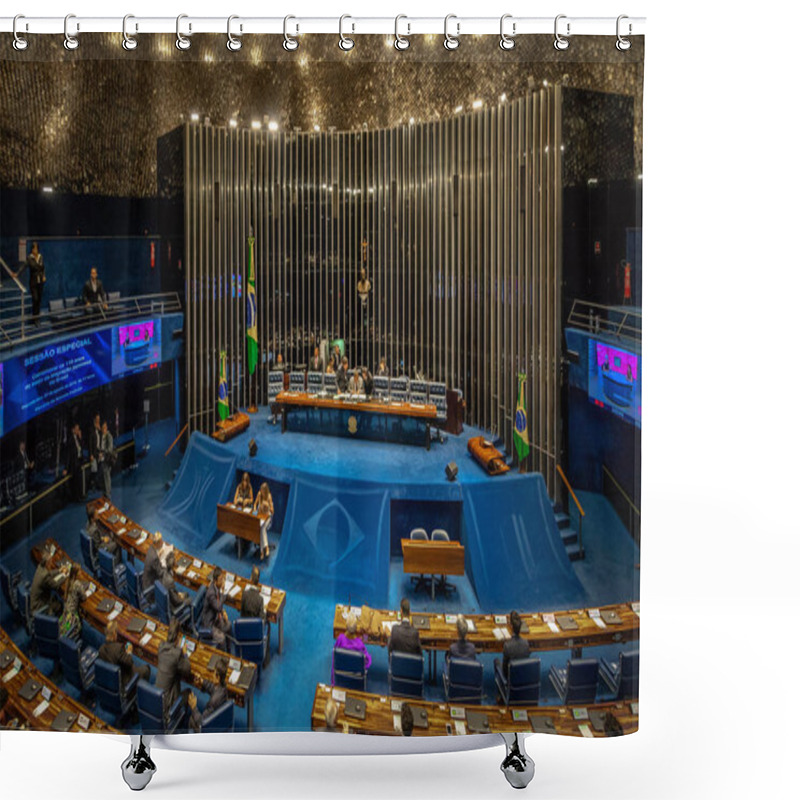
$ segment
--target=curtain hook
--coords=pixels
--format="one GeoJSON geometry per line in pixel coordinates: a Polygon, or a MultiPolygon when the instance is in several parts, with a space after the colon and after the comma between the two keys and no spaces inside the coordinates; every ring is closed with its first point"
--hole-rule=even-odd
{"type": "MultiPolygon", "coordinates": [[[[64,21],[64,47],[69,51],[73,51],[80,45],[77,37],[69,33],[69,21],[76,18],[76,14],[66,14],[64,21]]],[[[79,31],[79,24],[76,23],[76,32],[79,31]]]]}
{"type": "MultiPolygon", "coordinates": [[[[130,14],[126,14],[123,18],[122,27],[122,47],[127,51],[132,51],[139,45],[135,35],[130,35],[127,31],[127,22],[131,19],[135,19],[134,15],[130,14]]],[[[135,25],[135,29],[138,29],[138,25],[135,25]]]]}
{"type": "MultiPolygon", "coordinates": [[[[13,46],[16,51],[25,51],[29,45],[28,40],[19,35],[18,28],[18,21],[27,18],[23,15],[19,14],[14,16],[12,29],[13,35],[13,46]]],[[[25,23],[25,29],[27,32],[27,23],[25,23]]]]}
{"type": "MultiPolygon", "coordinates": [[[[182,34],[180,28],[181,20],[189,18],[187,14],[179,14],[176,19],[176,46],[178,50],[185,51],[191,47],[191,42],[187,35],[182,34]]],[[[189,37],[191,34],[191,23],[189,23],[189,37]]]]}
{"type": "Polygon", "coordinates": [[[460,23],[456,21],[456,35],[454,36],[450,34],[448,29],[450,19],[457,19],[456,14],[449,14],[445,17],[444,24],[444,41],[443,43],[445,48],[450,51],[456,50],[460,43],[458,37],[460,27],[460,23]]]}
{"type": "Polygon", "coordinates": [[[299,43],[296,38],[291,36],[288,32],[288,22],[295,19],[295,17],[291,15],[287,15],[284,19],[284,39],[283,46],[286,51],[293,51],[297,49],[299,45],[299,43]]]}
{"type": "Polygon", "coordinates": [[[554,30],[555,36],[554,45],[555,49],[562,51],[567,49],[569,46],[569,42],[568,38],[570,34],[570,23],[567,21],[566,31],[566,37],[561,35],[558,30],[559,24],[559,20],[563,19],[567,19],[567,15],[560,14],[555,17],[554,30]]]}
{"type": "Polygon", "coordinates": [[[512,32],[510,36],[505,33],[504,26],[506,19],[512,19],[512,14],[504,14],[500,20],[500,42],[499,44],[500,48],[506,51],[513,49],[516,43],[514,38],[516,34],[516,23],[512,21],[512,32]]]}
{"type": "MultiPolygon", "coordinates": [[[[353,39],[345,36],[343,30],[344,21],[353,18],[349,15],[345,14],[340,17],[339,24],[339,33],[340,37],[339,46],[343,51],[348,51],[352,49],[355,43],[353,39]]],[[[352,26],[353,33],[355,29],[354,23],[352,26]]]]}
{"type": "MultiPolygon", "coordinates": [[[[617,38],[616,47],[619,51],[627,51],[631,46],[631,42],[628,38],[621,36],[621,24],[622,20],[626,20],[630,18],[626,15],[621,15],[617,18],[616,29],[617,38]]],[[[630,35],[632,28],[631,23],[628,23],[628,35],[630,35]]]]}
{"type": "MultiPolygon", "coordinates": [[[[232,22],[239,19],[239,17],[235,15],[231,15],[228,19],[227,28],[227,37],[228,35],[227,47],[231,52],[235,52],[241,49],[242,45],[241,37],[233,34],[232,29],[232,22]]],[[[241,31],[241,25],[240,27],[240,33],[241,31]]]]}
{"type": "MultiPolygon", "coordinates": [[[[399,51],[403,51],[409,48],[410,42],[407,36],[401,36],[399,32],[399,23],[401,19],[407,19],[407,16],[401,14],[396,17],[395,22],[395,39],[394,46],[399,51]]],[[[407,27],[410,34],[410,26],[407,27]]]]}

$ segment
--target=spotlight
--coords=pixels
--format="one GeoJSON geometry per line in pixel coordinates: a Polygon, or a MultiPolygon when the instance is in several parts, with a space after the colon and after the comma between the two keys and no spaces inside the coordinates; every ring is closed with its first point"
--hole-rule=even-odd
{"type": "Polygon", "coordinates": [[[415,124],[415,119],[416,118],[412,117],[409,120],[409,125],[412,126],[415,124]]]}
{"type": "Polygon", "coordinates": [[[250,457],[255,457],[258,449],[257,444],[252,437],[248,443],[249,453],[250,457]]]}
{"type": "Polygon", "coordinates": [[[262,123],[258,120],[253,120],[251,123],[251,128],[254,130],[260,130],[262,127],[262,123]]]}
{"type": "Polygon", "coordinates": [[[504,93],[500,96],[500,102],[506,102],[507,100],[507,95],[508,94],[504,93]]]}
{"type": "Polygon", "coordinates": [[[458,105],[455,109],[455,113],[457,114],[462,112],[463,110],[463,105],[458,105]]]}
{"type": "Polygon", "coordinates": [[[319,132],[320,130],[320,128],[319,124],[314,124],[313,128],[315,132],[319,132]]]}
{"type": "Polygon", "coordinates": [[[229,121],[229,126],[232,128],[236,128],[238,124],[237,120],[233,118],[232,117],[229,121]]]}
{"type": "Polygon", "coordinates": [[[479,99],[474,101],[473,100],[472,106],[473,110],[477,110],[483,107],[483,100],[479,99]]]}
{"type": "Polygon", "coordinates": [[[54,191],[52,186],[43,186],[41,190],[45,193],[53,193],[53,191],[54,191]]]}
{"type": "Polygon", "coordinates": [[[445,467],[445,473],[449,482],[455,481],[458,473],[458,467],[456,462],[449,462],[445,467]]]}
{"type": "Polygon", "coordinates": [[[190,118],[191,122],[198,122],[199,120],[199,114],[197,113],[191,113],[190,118]]]}
{"type": "Polygon", "coordinates": [[[268,127],[269,131],[274,132],[278,131],[278,124],[277,122],[273,120],[268,123],[268,127]]]}

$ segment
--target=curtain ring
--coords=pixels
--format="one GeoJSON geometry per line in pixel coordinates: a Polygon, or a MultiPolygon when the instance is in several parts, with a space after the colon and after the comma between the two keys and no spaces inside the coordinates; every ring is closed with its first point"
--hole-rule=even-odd
{"type": "Polygon", "coordinates": [[[291,15],[287,15],[284,19],[284,39],[283,46],[286,51],[293,51],[297,49],[299,45],[299,43],[296,38],[289,35],[288,30],[288,22],[295,19],[295,17],[291,15]]]}
{"type": "MultiPolygon", "coordinates": [[[[189,18],[187,14],[179,14],[176,19],[176,48],[182,51],[185,51],[189,49],[191,45],[190,39],[185,35],[181,33],[180,27],[182,18],[183,19],[189,18]]],[[[189,37],[191,34],[191,22],[189,25],[189,37]]]]}
{"type": "MultiPolygon", "coordinates": [[[[13,46],[16,51],[25,51],[29,45],[29,41],[18,34],[18,20],[25,19],[24,15],[19,14],[13,17],[13,25],[12,29],[13,35],[13,46]]],[[[27,22],[25,28],[27,31],[27,22]]]]}
{"type": "MultiPolygon", "coordinates": [[[[228,19],[227,28],[227,37],[228,35],[227,47],[231,52],[235,52],[241,49],[242,43],[240,36],[237,36],[232,33],[232,22],[239,19],[239,17],[235,15],[231,15],[228,19]]],[[[240,30],[241,32],[241,25],[240,30]]]]}
{"type": "MultiPolygon", "coordinates": [[[[76,14],[66,14],[64,21],[64,47],[69,51],[73,51],[80,45],[77,37],[70,34],[68,28],[70,19],[76,18],[76,14]]],[[[76,25],[76,33],[79,29],[79,25],[76,25]]]]}
{"type": "MultiPolygon", "coordinates": [[[[348,51],[352,49],[355,43],[353,39],[345,36],[343,32],[344,21],[353,18],[349,15],[345,14],[340,17],[339,24],[339,33],[340,37],[339,46],[343,51],[348,51]]],[[[351,28],[354,32],[354,23],[351,28]]]]}
{"type": "Polygon", "coordinates": [[[138,42],[135,36],[130,35],[127,31],[127,22],[131,19],[135,19],[134,15],[128,14],[123,17],[122,28],[122,47],[127,51],[132,51],[138,46],[138,42]]]}
{"type": "Polygon", "coordinates": [[[516,23],[512,21],[512,32],[510,36],[505,33],[504,28],[505,19],[512,19],[512,14],[504,14],[500,20],[500,40],[499,45],[502,50],[507,51],[513,49],[516,43],[514,38],[516,34],[516,23]]]}
{"type": "MultiPolygon", "coordinates": [[[[401,19],[407,19],[407,16],[401,14],[396,17],[395,22],[395,39],[394,46],[399,51],[404,51],[410,47],[410,42],[407,36],[401,36],[399,32],[399,23],[401,19]]],[[[410,34],[410,26],[407,27],[410,34]]]]}
{"type": "Polygon", "coordinates": [[[460,23],[456,21],[456,35],[452,36],[449,32],[448,28],[450,19],[457,19],[456,14],[449,14],[445,17],[444,24],[444,39],[443,44],[446,49],[450,51],[457,49],[460,43],[458,37],[460,27],[460,23]]]}
{"type": "MultiPolygon", "coordinates": [[[[617,18],[616,29],[617,38],[616,47],[619,51],[627,51],[631,46],[631,41],[621,35],[621,21],[629,19],[627,15],[621,15],[617,18]]],[[[629,22],[628,27],[628,33],[630,36],[631,30],[631,25],[629,22]]]]}
{"type": "Polygon", "coordinates": [[[555,37],[554,44],[555,49],[562,51],[567,49],[569,46],[569,42],[568,38],[570,34],[570,24],[568,21],[566,26],[567,30],[566,37],[561,35],[558,30],[559,24],[559,20],[563,19],[567,19],[567,15],[560,14],[555,17],[554,30],[555,37]]]}

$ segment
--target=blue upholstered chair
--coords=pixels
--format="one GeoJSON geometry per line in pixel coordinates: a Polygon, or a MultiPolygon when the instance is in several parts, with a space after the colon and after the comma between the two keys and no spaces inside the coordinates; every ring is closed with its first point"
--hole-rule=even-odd
{"type": "Polygon", "coordinates": [[[443,683],[446,701],[450,702],[455,701],[464,702],[481,703],[483,694],[483,665],[476,659],[451,658],[445,658],[443,674],[443,683]]]}
{"type": "Polygon", "coordinates": [[[155,595],[154,593],[157,616],[165,625],[169,625],[174,616],[183,625],[188,621],[193,629],[194,627],[193,607],[191,602],[183,603],[175,613],[171,606],[168,593],[161,581],[157,580],[154,585],[155,595]]]}
{"type": "Polygon", "coordinates": [[[364,652],[342,648],[334,648],[333,657],[334,685],[344,688],[366,691],[366,660],[364,652]]]}
{"type": "Polygon", "coordinates": [[[197,637],[202,643],[209,644],[213,644],[213,636],[212,627],[203,627],[200,623],[207,587],[202,585],[197,592],[192,603],[192,611],[197,637]]]}
{"type": "Polygon", "coordinates": [[[615,699],[626,700],[638,698],[639,690],[639,650],[631,652],[620,652],[619,657],[616,661],[609,661],[603,658],[599,662],[599,676],[608,689],[613,694],[615,699]]]}
{"type": "Polygon", "coordinates": [[[124,593],[126,584],[124,563],[115,563],[114,557],[109,551],[102,549],[98,552],[99,578],[100,582],[114,594],[121,598],[124,593]]]}
{"type": "Polygon", "coordinates": [[[6,567],[0,564],[0,589],[2,589],[2,593],[11,609],[16,612],[18,611],[18,605],[17,586],[21,580],[21,573],[18,571],[13,573],[6,567]]]}
{"type": "Polygon", "coordinates": [[[508,679],[503,672],[501,659],[494,659],[494,674],[496,687],[503,705],[507,706],[522,705],[538,705],[540,693],[541,679],[541,662],[539,658],[528,657],[510,661],[508,679]]]}
{"type": "Polygon", "coordinates": [[[33,636],[35,640],[39,656],[52,660],[56,666],[60,658],[59,649],[58,618],[49,615],[42,612],[37,612],[33,618],[33,636]]]}
{"type": "Polygon", "coordinates": [[[201,728],[201,733],[226,733],[233,732],[234,728],[234,714],[235,708],[232,700],[227,700],[224,704],[203,720],[201,728]]]}
{"type": "Polygon", "coordinates": [[[589,704],[595,702],[598,678],[598,661],[594,659],[570,659],[565,667],[552,666],[549,673],[549,678],[561,701],[567,705],[580,704],[589,704]]]}
{"type": "Polygon", "coordinates": [[[95,665],[98,655],[97,651],[90,647],[82,646],[81,642],[70,636],[61,636],[58,640],[59,657],[63,674],[67,681],[83,693],[89,692],[93,687],[95,679],[95,665]]]}
{"type": "Polygon", "coordinates": [[[422,697],[423,689],[423,675],[424,663],[422,654],[414,654],[392,651],[389,655],[389,690],[391,695],[414,697],[422,697]]]}
{"type": "Polygon", "coordinates": [[[147,614],[154,614],[156,611],[154,603],[154,587],[151,587],[146,593],[143,589],[142,580],[142,571],[138,570],[132,561],[125,562],[126,588],[127,599],[134,607],[147,614]]]}
{"type": "Polygon", "coordinates": [[[88,533],[82,530],[80,533],[80,543],[82,556],[85,568],[91,575],[97,576],[99,565],[98,557],[94,543],[88,533]]]}
{"type": "Polygon", "coordinates": [[[95,682],[94,686],[98,702],[103,709],[115,715],[116,722],[121,721],[136,705],[139,676],[135,671],[126,686],[122,686],[122,674],[119,666],[97,659],[95,663],[95,682]]]}
{"type": "Polygon", "coordinates": [[[20,582],[16,585],[17,605],[17,611],[21,618],[29,635],[33,634],[33,617],[31,611],[29,584],[20,582]]]}
{"type": "Polygon", "coordinates": [[[169,710],[164,708],[164,691],[146,682],[139,681],[137,685],[137,703],[142,732],[146,734],[168,734],[173,733],[184,724],[187,707],[181,694],[169,710]]]}
{"type": "Polygon", "coordinates": [[[231,635],[231,641],[233,645],[235,655],[240,658],[254,662],[258,667],[259,671],[266,663],[269,653],[269,624],[265,625],[264,619],[258,618],[241,618],[233,621],[231,635]]]}

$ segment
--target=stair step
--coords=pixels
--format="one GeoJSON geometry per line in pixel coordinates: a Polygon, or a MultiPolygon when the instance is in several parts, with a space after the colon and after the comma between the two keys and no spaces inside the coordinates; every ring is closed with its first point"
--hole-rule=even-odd
{"type": "Polygon", "coordinates": [[[560,511],[555,513],[555,517],[557,525],[560,529],[564,529],[570,525],[570,515],[560,511]]]}
{"type": "Polygon", "coordinates": [[[566,547],[567,554],[571,562],[572,561],[580,560],[586,557],[581,552],[579,547],[577,544],[573,544],[566,547]]]}
{"type": "Polygon", "coordinates": [[[568,528],[560,531],[562,541],[565,546],[578,542],[578,534],[574,529],[568,528]]]}

